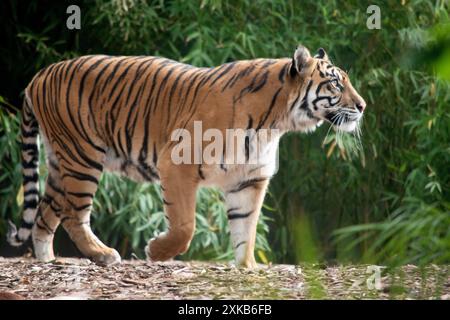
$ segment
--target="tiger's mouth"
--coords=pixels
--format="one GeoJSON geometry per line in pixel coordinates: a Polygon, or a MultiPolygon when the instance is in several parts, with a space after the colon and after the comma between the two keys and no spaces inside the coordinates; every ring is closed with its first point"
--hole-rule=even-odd
{"type": "Polygon", "coordinates": [[[325,120],[331,124],[336,129],[343,131],[349,132],[353,132],[356,128],[358,124],[362,117],[362,113],[357,111],[341,111],[333,111],[329,112],[324,115],[325,120]]]}

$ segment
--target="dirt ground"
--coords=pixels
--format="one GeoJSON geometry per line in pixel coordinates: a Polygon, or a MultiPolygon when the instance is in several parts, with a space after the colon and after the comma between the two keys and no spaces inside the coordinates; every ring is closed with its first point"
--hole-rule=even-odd
{"type": "Polygon", "coordinates": [[[139,260],[125,261],[119,265],[107,267],[98,266],[86,259],[62,258],[52,263],[41,263],[29,258],[0,258],[0,297],[7,297],[5,293],[11,293],[27,299],[450,299],[450,267],[432,265],[422,268],[410,265],[394,270],[363,265],[332,266],[316,265],[282,265],[262,266],[256,270],[237,269],[231,264],[224,263],[186,262],[176,261],[161,263],[155,263],[139,260]]]}

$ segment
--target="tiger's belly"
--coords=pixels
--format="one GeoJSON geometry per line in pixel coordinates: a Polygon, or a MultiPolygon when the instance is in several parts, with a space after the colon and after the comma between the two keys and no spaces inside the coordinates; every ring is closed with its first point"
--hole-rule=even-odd
{"type": "MultiPolygon", "coordinates": [[[[200,186],[209,187],[218,187],[225,191],[229,190],[243,181],[259,178],[271,178],[278,169],[278,152],[279,136],[275,136],[273,139],[255,148],[250,148],[247,162],[243,163],[234,161],[235,159],[225,158],[222,163],[212,164],[191,164],[198,167],[198,173],[200,186]]],[[[149,164],[136,159],[119,157],[111,148],[106,152],[104,166],[106,170],[131,179],[138,182],[160,183],[158,168],[152,163],[149,164]]],[[[245,152],[244,149],[238,152],[245,152]]],[[[234,157],[238,159],[235,153],[234,157]]]]}
{"type": "Polygon", "coordinates": [[[200,186],[212,186],[219,187],[225,191],[233,189],[237,185],[244,181],[261,178],[271,178],[276,172],[278,168],[278,147],[279,137],[259,148],[260,152],[252,158],[252,154],[250,151],[250,163],[234,163],[231,161],[226,161],[225,163],[217,165],[201,165],[199,169],[203,178],[200,182],[200,186]]]}
{"type": "Polygon", "coordinates": [[[105,163],[104,166],[106,170],[131,179],[137,182],[148,182],[152,183],[159,182],[159,175],[157,169],[150,165],[144,163],[140,163],[132,159],[127,159],[117,156],[112,150],[108,150],[106,153],[105,163]]]}

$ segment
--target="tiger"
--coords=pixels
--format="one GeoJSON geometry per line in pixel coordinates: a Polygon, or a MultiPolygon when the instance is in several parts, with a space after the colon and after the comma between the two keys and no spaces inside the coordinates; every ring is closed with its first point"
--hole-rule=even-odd
{"type": "MultiPolygon", "coordinates": [[[[211,186],[222,189],[236,266],[251,268],[257,267],[254,253],[257,222],[269,182],[276,170],[276,156],[280,138],[287,132],[312,132],[325,122],[336,130],[354,132],[361,122],[366,103],[352,85],[346,72],[333,64],[322,47],[313,57],[305,46],[299,44],[292,57],[275,59],[264,58],[229,62],[216,67],[197,67],[161,57],[149,56],[126,56],[88,55],[54,63],[38,72],[25,89],[21,128],[21,145],[24,199],[22,220],[19,230],[11,222],[8,233],[8,243],[20,247],[31,235],[35,258],[45,262],[54,261],[53,239],[60,223],[81,253],[99,265],[111,265],[121,262],[121,257],[116,250],[105,245],[93,232],[90,225],[90,217],[98,184],[104,170],[115,172],[140,182],[156,183],[160,185],[167,228],[149,241],[144,250],[149,261],[165,261],[187,252],[195,230],[197,188],[211,186]],[[200,121],[204,128],[213,128],[222,132],[228,129],[253,129],[257,135],[264,130],[278,130],[261,145],[264,161],[253,163],[235,163],[223,161],[219,163],[174,163],[173,152],[182,139],[173,139],[173,132],[183,129],[193,133],[194,123],[200,121]],[[48,174],[42,199],[38,188],[39,136],[45,148],[48,174]]],[[[244,148],[248,158],[249,146],[247,138],[244,148]]],[[[193,146],[189,153],[197,152],[193,146]]]]}

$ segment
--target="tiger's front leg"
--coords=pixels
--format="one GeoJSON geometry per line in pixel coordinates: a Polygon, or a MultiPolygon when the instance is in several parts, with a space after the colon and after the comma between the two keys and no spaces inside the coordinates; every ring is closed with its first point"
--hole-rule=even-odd
{"type": "Polygon", "coordinates": [[[168,225],[168,229],[156,237],[150,240],[145,250],[148,258],[153,261],[163,261],[174,257],[187,251],[195,230],[195,217],[196,195],[198,184],[198,172],[195,165],[175,165],[170,160],[166,160],[163,167],[160,169],[161,187],[163,191],[164,209],[168,225]]]}
{"type": "Polygon", "coordinates": [[[254,255],[254,249],[255,245],[257,224],[269,180],[268,178],[262,177],[242,181],[226,192],[227,215],[229,222],[232,244],[234,249],[236,265],[251,268],[257,267],[254,255]]]}

